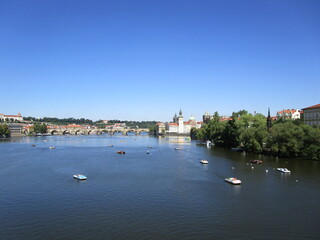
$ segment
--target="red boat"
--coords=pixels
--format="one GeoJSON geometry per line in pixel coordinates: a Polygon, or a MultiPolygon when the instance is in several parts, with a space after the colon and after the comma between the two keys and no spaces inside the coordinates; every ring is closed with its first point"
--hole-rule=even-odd
{"type": "Polygon", "coordinates": [[[117,151],[118,154],[125,154],[125,151],[117,151]]]}

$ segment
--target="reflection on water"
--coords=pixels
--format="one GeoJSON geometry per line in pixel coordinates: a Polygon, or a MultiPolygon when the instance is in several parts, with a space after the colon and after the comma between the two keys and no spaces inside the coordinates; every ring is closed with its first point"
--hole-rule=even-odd
{"type": "Polygon", "coordinates": [[[284,159],[251,154],[243,154],[216,147],[209,149],[204,145],[198,145],[186,137],[174,136],[157,138],[145,136],[110,136],[105,134],[100,136],[54,136],[22,138],[11,141],[0,141],[0,175],[1,179],[0,218],[0,239],[44,239],[48,240],[55,239],[174,239],[317,239],[319,235],[318,227],[320,209],[319,205],[320,169],[319,162],[284,159]],[[227,177],[236,177],[242,181],[242,185],[232,185],[223,181],[227,177]],[[77,172],[89,177],[86,181],[80,182],[72,178],[77,172]],[[276,167],[285,167],[292,171],[290,175],[277,172],[276,167]],[[263,165],[250,165],[252,159],[265,160],[263,165]],[[208,164],[200,164],[201,159],[208,159],[208,164]],[[116,154],[117,150],[126,151],[125,155],[116,154]],[[177,146],[182,150],[174,150],[177,146]],[[55,149],[48,148],[55,145],[55,149]]]}
{"type": "Polygon", "coordinates": [[[191,139],[190,137],[182,136],[160,136],[158,137],[160,144],[161,142],[174,143],[185,144],[189,144],[191,143],[191,139]]]}

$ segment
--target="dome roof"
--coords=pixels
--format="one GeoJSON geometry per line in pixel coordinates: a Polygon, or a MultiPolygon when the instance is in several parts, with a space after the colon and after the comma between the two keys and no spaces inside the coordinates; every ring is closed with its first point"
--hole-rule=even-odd
{"type": "Polygon", "coordinates": [[[195,121],[195,118],[192,114],[191,117],[190,116],[189,120],[195,121]]]}

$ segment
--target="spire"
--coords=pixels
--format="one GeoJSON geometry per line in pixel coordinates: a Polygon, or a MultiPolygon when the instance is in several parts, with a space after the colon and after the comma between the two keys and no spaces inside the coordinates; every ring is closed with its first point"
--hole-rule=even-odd
{"type": "Polygon", "coordinates": [[[180,107],[179,116],[182,116],[182,112],[180,107]]]}
{"type": "Polygon", "coordinates": [[[269,107],[268,110],[268,114],[267,121],[267,125],[268,131],[270,131],[271,125],[270,109],[269,107]]]}

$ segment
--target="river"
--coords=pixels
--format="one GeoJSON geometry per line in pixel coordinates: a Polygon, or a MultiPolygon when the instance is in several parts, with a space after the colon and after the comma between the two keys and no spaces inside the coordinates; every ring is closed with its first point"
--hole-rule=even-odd
{"type": "Polygon", "coordinates": [[[320,163],[306,160],[286,159],[234,152],[216,147],[209,149],[192,141],[185,137],[158,138],[146,136],[116,136],[103,135],[99,136],[57,136],[17,138],[13,141],[0,141],[0,240],[71,240],[130,239],[134,240],[167,239],[187,240],[204,239],[320,239],[320,163]],[[224,182],[225,177],[238,177],[243,183],[237,186],[224,182]],[[82,173],[89,178],[85,181],[76,181],[72,176],[77,173],[82,173]],[[276,167],[285,167],[292,171],[290,175],[276,171],[276,167]],[[248,162],[254,159],[263,159],[264,165],[252,165],[248,162]],[[200,164],[200,159],[206,159],[209,163],[205,165],[200,164]],[[126,151],[124,155],[115,154],[117,150],[126,151]],[[177,146],[182,150],[174,150],[177,146]],[[48,148],[55,145],[55,149],[48,148]]]}

